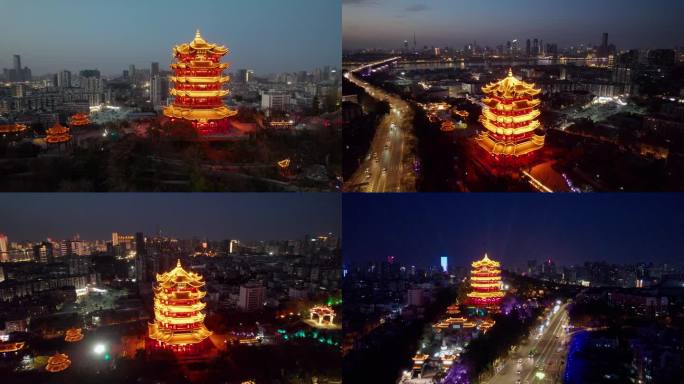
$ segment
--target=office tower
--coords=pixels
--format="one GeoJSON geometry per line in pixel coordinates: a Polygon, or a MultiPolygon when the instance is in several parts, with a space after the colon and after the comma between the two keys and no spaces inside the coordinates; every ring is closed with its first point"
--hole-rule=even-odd
{"type": "Polygon", "coordinates": [[[0,262],[5,262],[9,261],[8,239],[7,235],[3,234],[0,233],[0,262]]]}
{"type": "Polygon", "coordinates": [[[265,287],[260,283],[253,282],[240,286],[238,306],[241,310],[248,312],[258,311],[262,308],[265,300],[265,287]]]}
{"type": "Polygon", "coordinates": [[[281,111],[286,112],[290,110],[290,105],[291,95],[287,92],[276,90],[270,90],[262,93],[261,105],[262,109],[267,110],[281,111]]]}
{"type": "Polygon", "coordinates": [[[45,241],[38,244],[34,245],[33,250],[34,256],[33,260],[42,263],[50,263],[54,261],[53,244],[47,241],[45,241]]]}
{"type": "Polygon", "coordinates": [[[137,232],[135,235],[136,263],[136,279],[138,283],[144,282],[148,281],[147,264],[147,253],[145,245],[145,240],[144,236],[142,232],[137,232]]]}
{"type": "Polygon", "coordinates": [[[14,55],[13,56],[13,68],[16,72],[17,74],[20,73],[21,69],[21,60],[20,55],[16,54],[14,55]]]}
{"type": "Polygon", "coordinates": [[[152,62],[151,64],[150,77],[152,78],[159,75],[159,63],[157,62],[152,62]]]}
{"type": "Polygon", "coordinates": [[[58,85],[57,83],[58,88],[63,89],[72,87],[71,86],[71,72],[67,70],[63,70],[58,73],[58,85]]]}
{"type": "Polygon", "coordinates": [[[151,78],[150,87],[150,100],[152,104],[154,109],[157,110],[166,105],[167,98],[169,85],[168,79],[166,76],[156,75],[151,78]]]}
{"type": "Polygon", "coordinates": [[[423,306],[423,289],[419,288],[412,288],[407,290],[407,305],[410,306],[420,307],[423,306]]]}
{"type": "Polygon", "coordinates": [[[442,269],[442,272],[448,272],[448,257],[446,256],[441,256],[440,259],[440,265],[442,269]]]}
{"type": "Polygon", "coordinates": [[[136,69],[134,64],[130,64],[129,67],[129,80],[131,83],[135,83],[136,79],[136,69]]]}
{"type": "Polygon", "coordinates": [[[531,56],[531,40],[528,38],[526,41],[526,56],[529,57],[531,56]]]}

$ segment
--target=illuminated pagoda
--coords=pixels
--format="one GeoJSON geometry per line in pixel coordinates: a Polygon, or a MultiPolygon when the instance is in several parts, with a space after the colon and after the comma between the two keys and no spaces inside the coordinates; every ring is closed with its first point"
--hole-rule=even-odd
{"type": "Polygon", "coordinates": [[[27,125],[21,124],[0,124],[0,135],[4,135],[3,136],[8,134],[12,135],[19,134],[24,132],[28,129],[27,125]]]}
{"type": "Polygon", "coordinates": [[[472,290],[467,295],[470,306],[474,307],[477,314],[482,314],[486,311],[494,312],[498,312],[500,303],[505,293],[501,289],[501,277],[500,262],[489,259],[486,253],[483,259],[473,262],[471,272],[470,283],[472,290]]]}
{"type": "Polygon", "coordinates": [[[80,328],[71,328],[66,331],[65,336],[65,341],[70,342],[76,342],[82,340],[84,337],[80,328]]]}
{"type": "Polygon", "coordinates": [[[45,369],[46,371],[54,373],[63,371],[68,368],[72,364],[67,354],[57,353],[54,355],[49,357],[46,364],[45,369]]]}
{"type": "Polygon", "coordinates": [[[70,141],[72,137],[69,133],[69,128],[63,126],[57,121],[51,128],[47,129],[47,133],[46,142],[49,144],[57,144],[66,143],[70,141]]]}
{"type": "Polygon", "coordinates": [[[0,343],[0,354],[12,353],[16,354],[25,347],[25,342],[7,342],[5,343],[0,343]]]}
{"type": "Polygon", "coordinates": [[[201,312],[207,305],[200,300],[205,297],[206,291],[202,290],[205,284],[202,277],[198,274],[186,271],[178,260],[177,265],[173,270],[156,276],[157,283],[154,287],[154,308],[155,318],[154,322],[148,324],[149,337],[153,342],[154,347],[181,352],[198,352],[206,346],[205,340],[213,333],[204,326],[205,315],[201,312]]]}
{"type": "Polygon", "coordinates": [[[228,119],[238,113],[226,107],[223,102],[223,97],[229,94],[228,90],[223,88],[224,84],[229,83],[230,77],[222,74],[230,65],[220,61],[223,56],[229,53],[228,48],[204,41],[198,29],[194,38],[190,43],[178,45],[173,48],[173,55],[177,62],[170,65],[174,73],[169,80],[174,84],[169,94],[174,97],[173,105],[165,108],[162,113],[173,120],[182,119],[190,122],[200,135],[219,133],[227,130],[230,126],[228,119]]]}
{"type": "Polygon", "coordinates": [[[537,97],[542,90],[534,88],[534,84],[527,83],[517,79],[509,68],[507,77],[497,82],[488,84],[481,89],[486,96],[482,101],[484,105],[479,120],[485,129],[476,139],[478,144],[490,154],[499,159],[500,157],[511,160],[527,155],[543,147],[545,136],[538,119],[540,112],[539,107],[540,101],[537,97]]]}
{"type": "Polygon", "coordinates": [[[76,114],[71,116],[69,125],[72,127],[81,126],[85,126],[91,124],[90,118],[86,114],[80,113],[76,113],[76,114]]]}

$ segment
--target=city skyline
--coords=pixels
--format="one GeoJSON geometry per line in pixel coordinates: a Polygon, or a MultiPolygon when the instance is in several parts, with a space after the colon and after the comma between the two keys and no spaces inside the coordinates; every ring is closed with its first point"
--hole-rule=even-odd
{"type": "Polygon", "coordinates": [[[516,38],[524,44],[526,38],[539,38],[548,43],[555,43],[562,47],[581,44],[600,45],[602,33],[609,33],[610,42],[621,49],[670,48],[684,43],[684,36],[680,27],[677,15],[684,12],[684,3],[668,0],[658,0],[646,3],[634,0],[620,2],[619,7],[614,3],[583,0],[570,3],[550,2],[538,0],[525,0],[495,4],[459,1],[437,0],[418,2],[411,0],[392,1],[380,0],[342,0],[343,49],[383,48],[388,49],[399,49],[407,39],[412,48],[415,34],[418,48],[425,46],[450,46],[460,50],[464,45],[477,41],[478,45],[494,47],[516,38]]]}
{"type": "Polygon", "coordinates": [[[679,236],[684,226],[677,218],[682,210],[680,198],[676,194],[654,195],[578,195],[539,196],[524,194],[471,194],[454,196],[446,194],[380,196],[356,194],[343,196],[344,261],[346,265],[385,260],[387,256],[394,256],[397,263],[422,267],[437,267],[441,256],[449,256],[449,265],[466,266],[486,253],[502,263],[504,269],[523,266],[530,260],[545,260],[549,258],[562,265],[580,264],[586,261],[603,261],[619,264],[643,262],[672,263],[681,260],[684,245],[679,236]]]}
{"type": "Polygon", "coordinates": [[[322,193],[292,194],[266,194],[252,193],[206,194],[161,193],[139,194],[130,193],[110,194],[67,193],[63,194],[4,193],[0,198],[0,216],[4,218],[0,232],[8,236],[11,241],[35,241],[47,238],[68,239],[77,234],[84,240],[110,240],[112,232],[153,234],[160,228],[163,235],[184,238],[198,237],[213,240],[239,239],[243,241],[300,239],[307,234],[333,233],[340,235],[340,200],[333,194],[322,193]]]}
{"type": "Polygon", "coordinates": [[[36,77],[65,69],[73,71],[96,68],[108,75],[120,74],[132,64],[139,68],[149,68],[151,62],[159,62],[162,69],[167,69],[172,60],[171,51],[173,46],[191,41],[197,28],[207,40],[224,45],[232,51],[228,59],[232,64],[232,69],[249,68],[261,75],[312,69],[329,65],[336,66],[341,61],[340,28],[330,28],[330,25],[340,24],[341,14],[340,7],[334,2],[303,0],[292,4],[269,0],[260,1],[258,6],[253,3],[227,3],[213,0],[194,1],[190,10],[188,4],[177,0],[170,1],[159,7],[154,3],[127,0],[114,3],[71,0],[57,3],[43,0],[27,2],[9,0],[4,8],[9,16],[4,24],[6,35],[14,37],[5,40],[0,49],[0,67],[12,68],[12,55],[21,55],[23,65],[28,66],[36,77]],[[59,23],[58,29],[50,20],[79,20],[75,22],[59,23]],[[277,15],[280,17],[267,17],[263,15],[277,15]]]}

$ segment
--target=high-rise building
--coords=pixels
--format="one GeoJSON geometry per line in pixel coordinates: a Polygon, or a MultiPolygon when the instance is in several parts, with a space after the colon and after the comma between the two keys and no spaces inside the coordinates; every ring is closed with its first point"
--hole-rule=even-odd
{"type": "Polygon", "coordinates": [[[247,69],[241,69],[239,70],[238,71],[238,81],[241,83],[245,84],[249,83],[254,72],[253,70],[247,69]]]}
{"type": "Polygon", "coordinates": [[[507,77],[497,82],[488,84],[481,89],[486,96],[482,101],[484,106],[479,120],[485,129],[476,139],[479,145],[491,155],[497,158],[504,157],[511,159],[527,155],[543,147],[545,136],[538,118],[540,114],[539,107],[540,101],[537,97],[542,90],[534,88],[533,84],[526,83],[514,77],[510,68],[507,77]]]}
{"type": "Polygon", "coordinates": [[[263,308],[263,306],[265,299],[265,287],[261,283],[251,282],[244,285],[240,286],[238,306],[241,310],[248,312],[258,311],[263,308]]]}
{"type": "Polygon", "coordinates": [[[261,104],[261,108],[268,111],[277,111],[286,112],[290,110],[291,97],[289,93],[284,91],[276,90],[269,90],[262,93],[261,104]]]}
{"type": "Polygon", "coordinates": [[[150,73],[150,77],[152,78],[159,75],[159,63],[157,62],[152,62],[151,65],[150,73]]]}
{"type": "Polygon", "coordinates": [[[448,273],[448,257],[446,256],[441,256],[440,259],[440,265],[442,269],[442,272],[446,273],[447,271],[448,273]]]}
{"type": "Polygon", "coordinates": [[[13,56],[13,68],[16,72],[18,74],[21,70],[22,69],[21,64],[21,60],[20,55],[16,54],[14,55],[13,56]]]}
{"type": "Polygon", "coordinates": [[[407,292],[407,305],[410,306],[421,307],[424,303],[423,298],[424,294],[423,289],[419,288],[410,288],[407,292]]]}
{"type": "Polygon", "coordinates": [[[135,83],[136,81],[136,69],[134,64],[130,64],[129,67],[129,80],[131,83],[135,83]]]}
{"type": "Polygon", "coordinates": [[[89,76],[81,76],[81,87],[85,92],[88,98],[89,104],[91,106],[96,106],[102,104],[102,98],[104,89],[102,80],[99,76],[99,71],[96,73],[85,73],[89,76]]]}
{"type": "Polygon", "coordinates": [[[136,279],[138,283],[143,283],[149,281],[148,278],[149,277],[147,265],[147,252],[145,244],[145,240],[144,236],[142,232],[138,232],[135,234],[136,264],[136,279]]]}
{"type": "Polygon", "coordinates": [[[230,240],[229,247],[229,253],[232,254],[237,253],[239,244],[239,240],[230,240]]]}
{"type": "Polygon", "coordinates": [[[9,261],[8,239],[7,235],[0,233],[0,262],[5,262],[9,261]]]}
{"type": "Polygon", "coordinates": [[[204,290],[205,283],[200,275],[183,269],[179,259],[176,266],[173,270],[157,276],[157,282],[154,287],[154,322],[148,324],[148,335],[152,343],[150,347],[170,350],[178,352],[192,352],[202,349],[208,345],[204,342],[212,333],[204,324],[205,315],[202,311],[207,305],[201,300],[207,294],[204,290]]]}
{"type": "Polygon", "coordinates": [[[219,133],[227,130],[230,126],[229,118],[236,115],[237,111],[229,109],[223,102],[223,98],[230,92],[222,87],[229,81],[229,77],[223,75],[223,71],[228,68],[228,64],[220,61],[223,56],[229,53],[228,48],[204,41],[198,29],[195,38],[189,43],[178,45],[173,48],[173,55],[176,60],[171,66],[174,74],[170,79],[175,86],[170,91],[170,95],[175,97],[172,105],[164,109],[163,113],[173,121],[179,119],[189,121],[200,135],[205,134],[219,133]]]}
{"type": "Polygon", "coordinates": [[[157,110],[166,105],[167,96],[169,87],[168,78],[165,76],[156,75],[151,78],[150,85],[150,101],[152,104],[154,109],[157,110]]]}
{"type": "Polygon", "coordinates": [[[534,38],[533,42],[533,46],[532,53],[535,57],[536,56],[539,54],[539,42],[537,38],[534,38]]]}
{"type": "Polygon", "coordinates": [[[58,79],[57,77],[58,82],[57,84],[58,88],[63,89],[72,87],[71,86],[71,72],[67,70],[63,70],[58,73],[58,79]]]}
{"type": "Polygon", "coordinates": [[[50,241],[45,241],[33,246],[34,260],[40,263],[50,263],[54,261],[53,245],[50,241]]]}
{"type": "Polygon", "coordinates": [[[604,32],[602,36],[602,43],[600,49],[601,52],[599,53],[603,56],[607,56],[609,54],[608,37],[608,33],[604,32]]]}
{"type": "Polygon", "coordinates": [[[531,56],[531,40],[528,38],[526,41],[526,56],[529,57],[531,56]]]}
{"type": "Polygon", "coordinates": [[[4,68],[3,73],[5,79],[11,82],[31,81],[31,70],[27,67],[22,68],[20,55],[16,54],[13,57],[13,64],[12,68],[4,68]]]}

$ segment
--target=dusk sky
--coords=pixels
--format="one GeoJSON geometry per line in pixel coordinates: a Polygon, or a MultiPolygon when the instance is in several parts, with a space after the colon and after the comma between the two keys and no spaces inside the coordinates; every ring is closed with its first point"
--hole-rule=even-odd
{"type": "Polygon", "coordinates": [[[10,241],[41,240],[50,237],[57,239],[70,238],[76,234],[87,240],[111,239],[111,232],[132,233],[136,232],[155,233],[158,225],[164,235],[188,238],[195,236],[212,240],[236,239],[243,240],[262,240],[301,239],[305,234],[340,233],[340,201],[338,193],[223,193],[219,194],[203,193],[141,193],[129,194],[107,193],[66,193],[42,194],[22,193],[18,194],[1,193],[0,201],[0,232],[8,235],[10,241]]]}
{"type": "Polygon", "coordinates": [[[603,260],[615,263],[630,263],[640,261],[682,263],[684,252],[684,196],[680,194],[562,194],[558,195],[503,193],[452,194],[423,193],[419,194],[385,194],[381,196],[369,194],[343,194],[343,227],[344,241],[343,252],[345,263],[373,260],[381,261],[391,254],[403,265],[431,266],[438,265],[440,256],[449,256],[451,264],[464,266],[488,253],[491,257],[502,262],[503,266],[522,265],[531,259],[541,260],[550,258],[563,265],[603,260]]]}
{"type": "Polygon", "coordinates": [[[227,46],[232,52],[224,59],[233,63],[232,69],[246,68],[253,69],[260,74],[309,70],[326,65],[339,66],[341,55],[341,12],[339,0],[296,0],[292,1],[270,0],[245,1],[241,0],[176,0],[154,1],[120,0],[115,1],[95,0],[1,0],[0,7],[2,18],[0,25],[0,67],[11,68],[13,54],[21,54],[22,65],[31,68],[34,76],[66,69],[73,71],[98,67],[104,74],[119,74],[131,64],[139,68],[149,68],[152,61],[157,61],[166,69],[171,61],[172,46],[191,41],[198,27],[207,41],[227,46]]]}
{"type": "Polygon", "coordinates": [[[371,48],[400,48],[404,40],[409,40],[413,45],[413,35],[415,31],[418,46],[448,46],[462,48],[464,44],[474,41],[481,45],[495,46],[517,38],[523,42],[528,38],[540,38],[546,43],[556,43],[563,47],[581,43],[599,45],[603,31],[609,33],[609,42],[617,45],[618,49],[641,48],[673,48],[677,45],[684,45],[684,29],[681,24],[681,16],[684,12],[684,0],[612,0],[608,1],[584,0],[563,1],[559,0],[492,0],[488,1],[444,0],[343,0],[343,48],[348,49],[371,48]]]}

